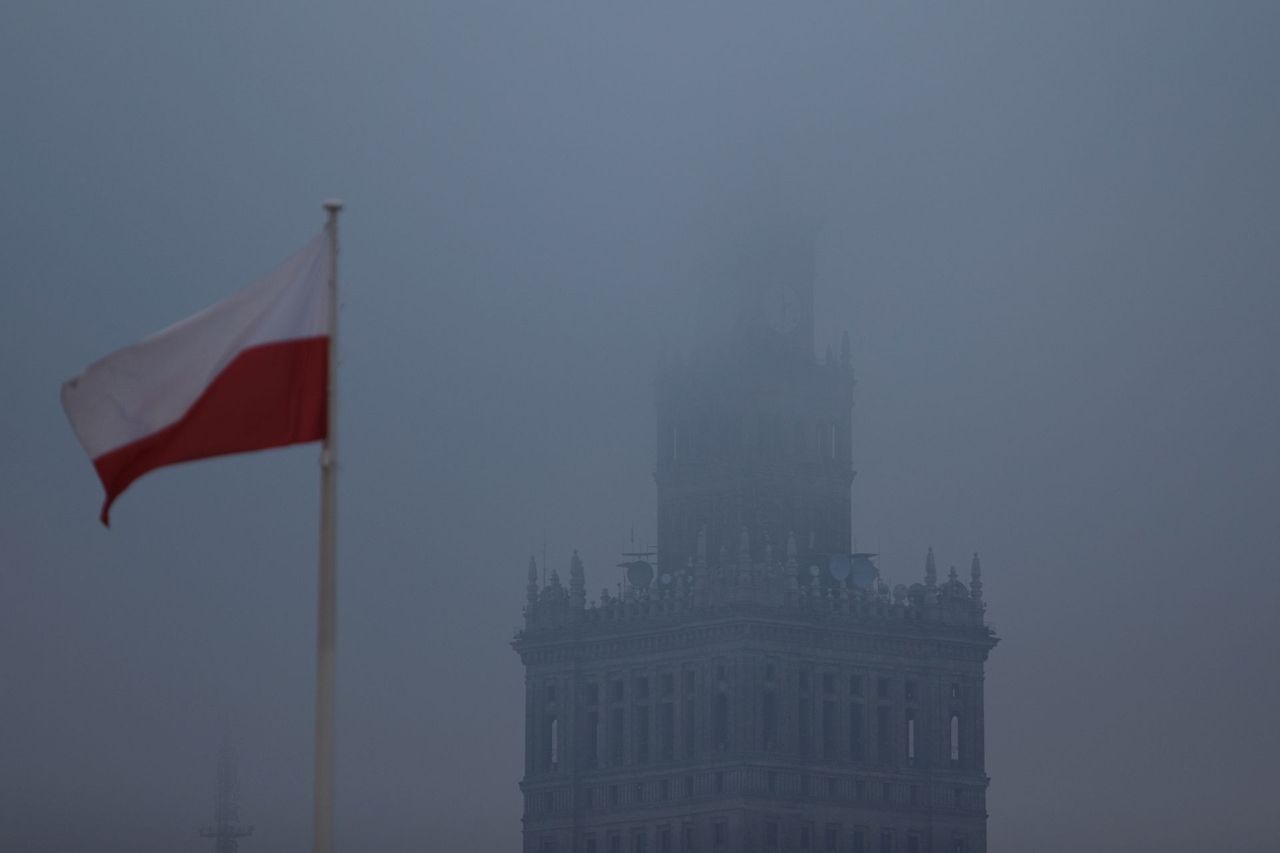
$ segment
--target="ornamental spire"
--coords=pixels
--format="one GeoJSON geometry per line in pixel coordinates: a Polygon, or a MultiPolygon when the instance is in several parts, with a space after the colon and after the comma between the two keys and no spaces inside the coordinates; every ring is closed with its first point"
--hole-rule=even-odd
{"type": "Polygon", "coordinates": [[[931,589],[936,587],[937,583],[937,570],[933,550],[931,546],[927,550],[925,569],[925,586],[931,589]]]}
{"type": "Polygon", "coordinates": [[[537,602],[538,592],[538,572],[536,563],[534,558],[531,554],[529,561],[526,590],[527,601],[531,604],[537,602]]]}
{"type": "Polygon", "coordinates": [[[975,552],[972,559],[970,572],[971,576],[970,590],[971,596],[974,600],[982,600],[982,592],[981,566],[978,554],[979,553],[975,552]]]}

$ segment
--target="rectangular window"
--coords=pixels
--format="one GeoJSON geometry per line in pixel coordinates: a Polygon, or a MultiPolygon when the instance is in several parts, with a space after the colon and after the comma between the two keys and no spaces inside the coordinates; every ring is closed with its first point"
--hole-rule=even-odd
{"type": "Polygon", "coordinates": [[[822,730],[823,746],[823,754],[825,758],[832,759],[836,758],[837,748],[836,725],[836,702],[827,699],[823,704],[822,730]]]}
{"type": "Polygon", "coordinates": [[[599,698],[599,685],[595,683],[591,683],[586,686],[585,692],[586,704],[591,705],[598,704],[599,698]]]}
{"type": "Polygon", "coordinates": [[[599,763],[599,711],[592,710],[587,712],[585,716],[585,735],[584,739],[585,753],[584,759],[586,767],[591,768],[597,767],[599,763]]]}
{"type": "Polygon", "coordinates": [[[835,677],[833,673],[824,673],[822,677],[823,691],[826,693],[832,693],[835,689],[835,677]]]}
{"type": "Polygon", "coordinates": [[[916,722],[915,711],[908,708],[905,712],[905,732],[906,750],[905,757],[909,763],[914,763],[916,756],[916,722]]]}
{"type": "Polygon", "coordinates": [[[892,830],[886,829],[881,831],[880,842],[880,853],[894,853],[894,834],[892,830]]]}
{"type": "Polygon", "coordinates": [[[907,853],[921,853],[920,837],[914,833],[907,836],[907,853]]]}
{"type": "Polygon", "coordinates": [[[809,701],[801,697],[798,704],[798,748],[801,756],[808,756],[812,750],[811,723],[811,715],[809,701]]]}
{"type": "Polygon", "coordinates": [[[622,701],[624,694],[624,687],[623,683],[620,679],[616,679],[609,682],[609,688],[610,700],[616,702],[622,701]]]}
{"type": "Polygon", "coordinates": [[[554,840],[548,839],[543,839],[541,847],[541,853],[555,853],[555,844],[554,840]]]}
{"type": "Polygon", "coordinates": [[[851,842],[850,847],[851,853],[866,853],[866,830],[861,827],[855,827],[851,835],[851,842]]]}
{"type": "Polygon", "coordinates": [[[649,681],[647,677],[638,677],[635,682],[636,699],[647,699],[649,692],[649,681]]]}
{"type": "Polygon", "coordinates": [[[663,696],[671,696],[674,692],[674,675],[670,673],[664,673],[661,677],[661,687],[663,696]]]}
{"type": "Polygon", "coordinates": [[[648,836],[644,829],[638,829],[633,831],[632,838],[632,849],[633,853],[648,853],[648,836]]]}
{"type": "Polygon", "coordinates": [[[552,702],[556,701],[556,685],[552,684],[548,684],[546,688],[546,695],[547,701],[552,702]]]}
{"type": "Polygon", "coordinates": [[[660,757],[664,760],[670,760],[674,758],[674,711],[672,703],[666,702],[661,705],[659,712],[659,743],[660,757]]]}
{"type": "Polygon", "coordinates": [[[686,823],[683,827],[683,853],[694,853],[696,850],[696,834],[694,825],[690,823],[686,823]]]}
{"type": "Polygon", "coordinates": [[[659,853],[673,853],[673,841],[672,830],[670,826],[661,826],[658,831],[658,845],[659,853]]]}
{"type": "Polygon", "coordinates": [[[856,780],[854,784],[854,797],[857,802],[865,801],[866,795],[865,783],[861,780],[856,780]]]}
{"type": "Polygon", "coordinates": [[[905,700],[909,702],[913,702],[917,701],[917,687],[916,682],[910,680],[905,682],[904,687],[904,692],[905,700]]]}
{"type": "Polygon", "coordinates": [[[865,728],[864,711],[862,704],[850,705],[849,726],[849,753],[851,761],[862,761],[865,756],[865,743],[864,732],[865,728]]]}
{"type": "Polygon", "coordinates": [[[800,828],[800,850],[810,850],[812,846],[812,827],[808,824],[803,824],[800,828]]]}
{"type": "Polygon", "coordinates": [[[643,763],[649,761],[649,707],[645,705],[639,705],[634,708],[635,761],[643,763]]]}
{"type": "Polygon", "coordinates": [[[714,776],[715,788],[716,793],[723,793],[725,790],[725,773],[722,771],[717,771],[714,776]]]}
{"type": "Polygon", "coordinates": [[[625,763],[625,711],[621,708],[616,708],[611,711],[611,720],[609,736],[611,751],[611,763],[616,766],[625,763]]]}
{"type": "Polygon", "coordinates": [[[801,671],[798,675],[798,688],[803,691],[809,689],[809,676],[807,671],[801,671]]]}
{"type": "Polygon", "coordinates": [[[862,675],[852,675],[850,678],[850,693],[852,696],[859,697],[863,696],[864,686],[864,680],[862,675]]]}
{"type": "Polygon", "coordinates": [[[618,807],[620,795],[618,786],[616,785],[610,785],[608,789],[608,795],[609,805],[612,807],[618,807]]]}
{"type": "Polygon", "coordinates": [[[726,848],[727,840],[727,822],[719,820],[713,823],[713,844],[715,848],[720,849],[726,848]]]}
{"type": "Polygon", "coordinates": [[[764,837],[766,850],[771,851],[777,851],[779,844],[779,830],[777,822],[773,821],[766,821],[764,831],[764,837]]]}
{"type": "Polygon", "coordinates": [[[684,731],[684,754],[685,758],[691,758],[695,755],[696,747],[695,702],[693,698],[686,699],[683,721],[684,731]]]}
{"type": "Polygon", "coordinates": [[[694,693],[695,687],[695,673],[692,671],[685,671],[683,674],[683,679],[684,683],[683,688],[686,696],[690,696],[694,693]]]}
{"type": "Polygon", "coordinates": [[[597,840],[594,835],[587,835],[585,838],[585,853],[598,853],[597,840]]]}
{"type": "Polygon", "coordinates": [[[877,758],[883,762],[889,761],[891,757],[892,734],[890,722],[890,706],[878,706],[877,711],[877,758]]]}
{"type": "Polygon", "coordinates": [[[762,744],[765,749],[773,749],[777,746],[778,732],[777,699],[774,691],[766,691],[763,697],[762,706],[762,744]]]}
{"type": "Polygon", "coordinates": [[[824,840],[824,850],[829,851],[837,851],[839,844],[839,832],[840,826],[836,823],[827,823],[825,827],[824,840]]]}
{"type": "Polygon", "coordinates": [[[621,835],[615,833],[610,835],[609,840],[609,847],[610,853],[622,853],[622,840],[621,835]]]}
{"type": "Polygon", "coordinates": [[[660,800],[665,801],[670,798],[670,780],[663,778],[659,783],[659,796],[660,800]]]}
{"type": "Polygon", "coordinates": [[[891,686],[891,679],[887,677],[879,677],[877,681],[877,691],[879,699],[886,699],[890,698],[891,686]]]}

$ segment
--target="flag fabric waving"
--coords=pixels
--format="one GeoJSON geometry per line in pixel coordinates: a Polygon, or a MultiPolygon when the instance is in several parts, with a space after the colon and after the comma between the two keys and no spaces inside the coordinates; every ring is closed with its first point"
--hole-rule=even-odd
{"type": "Polygon", "coordinates": [[[112,503],[134,480],[159,467],[197,459],[319,440],[326,438],[331,312],[328,284],[331,264],[330,235],[327,228],[299,252],[250,287],[136,344],[113,353],[92,364],[62,387],[62,403],[76,435],[92,461],[106,492],[100,520],[107,526],[112,503]]]}

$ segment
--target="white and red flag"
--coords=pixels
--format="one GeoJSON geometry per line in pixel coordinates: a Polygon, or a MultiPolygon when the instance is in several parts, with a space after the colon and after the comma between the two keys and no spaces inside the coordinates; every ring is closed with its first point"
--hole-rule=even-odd
{"type": "Polygon", "coordinates": [[[186,461],[326,439],[331,313],[329,285],[332,257],[328,227],[307,246],[250,287],[138,343],[119,350],[90,365],[61,389],[62,403],[76,435],[92,461],[107,493],[100,516],[108,525],[110,505],[135,480],[155,468],[186,461]]]}

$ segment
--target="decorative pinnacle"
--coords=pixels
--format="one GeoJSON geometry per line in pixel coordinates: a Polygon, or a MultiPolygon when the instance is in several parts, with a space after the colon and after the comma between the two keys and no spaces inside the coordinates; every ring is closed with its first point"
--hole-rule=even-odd
{"type": "Polygon", "coordinates": [[[848,368],[852,367],[851,356],[851,347],[849,334],[847,330],[842,333],[841,342],[841,363],[843,367],[848,368]]]}
{"type": "Polygon", "coordinates": [[[786,549],[787,561],[788,566],[794,568],[798,565],[796,539],[793,531],[789,533],[786,549]]]}
{"type": "Polygon", "coordinates": [[[933,550],[930,545],[926,556],[925,575],[925,582],[927,587],[932,588],[936,587],[937,581],[937,570],[933,550]]]}
{"type": "Polygon", "coordinates": [[[972,559],[971,566],[971,581],[970,586],[971,596],[975,599],[981,599],[982,595],[981,565],[977,552],[975,552],[972,559]]]}

